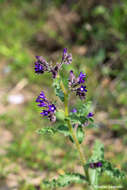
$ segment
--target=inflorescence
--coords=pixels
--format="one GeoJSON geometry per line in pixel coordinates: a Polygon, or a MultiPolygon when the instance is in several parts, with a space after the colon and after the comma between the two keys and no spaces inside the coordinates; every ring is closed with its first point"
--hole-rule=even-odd
{"type": "Polygon", "coordinates": [[[56,120],[56,118],[55,113],[56,109],[55,105],[48,101],[43,91],[42,91],[38,97],[37,96],[36,102],[39,103],[38,106],[43,108],[42,112],[40,114],[43,116],[45,116],[49,118],[51,122],[55,122],[56,120]]]}
{"type": "Polygon", "coordinates": [[[81,71],[78,77],[76,78],[73,71],[71,69],[69,77],[69,89],[70,87],[71,91],[75,91],[77,96],[79,96],[81,100],[85,99],[85,96],[87,91],[86,86],[82,85],[85,81],[86,76],[85,72],[84,75],[81,71]],[[78,85],[82,84],[81,85],[81,86],[78,85]]]}
{"type": "Polygon", "coordinates": [[[55,78],[56,78],[57,75],[59,70],[60,70],[62,65],[65,64],[71,64],[72,60],[72,56],[71,54],[67,52],[67,48],[64,48],[61,62],[60,63],[56,63],[56,65],[54,66],[46,61],[42,56],[36,56],[37,61],[35,63],[35,73],[40,74],[42,74],[47,71],[47,72],[51,72],[52,73],[52,77],[55,78]]]}
{"type": "MultiPolygon", "coordinates": [[[[35,69],[35,73],[40,74],[42,74],[46,72],[52,73],[52,76],[54,80],[57,76],[57,75],[63,64],[71,64],[72,60],[72,56],[71,54],[67,52],[67,48],[64,48],[62,58],[60,63],[56,63],[55,66],[50,63],[49,63],[41,56],[36,56],[35,69]]],[[[86,74],[81,72],[80,73],[78,77],[76,78],[73,71],[71,70],[69,75],[68,86],[71,91],[75,91],[77,97],[78,95],[81,100],[85,99],[86,94],[87,90],[85,85],[84,85],[86,77],[86,74]]],[[[38,97],[37,96],[36,102],[40,103],[37,105],[40,107],[46,108],[42,110],[41,115],[43,116],[47,116],[50,120],[50,121],[54,122],[56,119],[55,114],[54,114],[56,109],[55,105],[49,102],[46,98],[43,91],[42,91],[38,97]]],[[[94,113],[90,112],[87,117],[89,118],[93,116],[93,114],[94,113]]],[[[75,112],[76,112],[76,109],[72,111],[75,112]]]]}

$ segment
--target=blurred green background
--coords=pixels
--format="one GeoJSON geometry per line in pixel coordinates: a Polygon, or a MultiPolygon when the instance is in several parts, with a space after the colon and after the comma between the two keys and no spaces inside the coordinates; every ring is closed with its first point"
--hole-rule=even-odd
{"type": "MultiPolygon", "coordinates": [[[[0,0],[0,98],[0,190],[43,190],[41,183],[44,178],[53,178],[65,172],[83,172],[79,162],[77,153],[70,142],[61,135],[47,136],[49,135],[40,136],[36,131],[45,125],[50,126],[49,122],[40,118],[39,111],[35,103],[35,99],[42,89],[46,92],[47,96],[53,100],[56,99],[51,85],[53,80],[47,74],[39,76],[34,74],[34,67],[35,55],[42,55],[48,60],[52,60],[55,62],[60,59],[64,47],[67,47],[73,55],[73,64],[71,66],[77,74],[82,71],[87,73],[87,77],[88,99],[93,102],[94,117],[97,128],[86,130],[86,137],[83,143],[83,151],[87,158],[90,155],[95,139],[100,139],[105,146],[105,157],[109,160],[116,166],[126,172],[127,170],[127,1],[113,0],[49,0],[0,0]]],[[[122,190],[127,190],[127,181],[117,181],[105,176],[100,178],[100,184],[105,185],[117,185],[121,184],[123,186],[122,190]]],[[[77,190],[86,189],[85,185],[81,186],[73,184],[63,190],[77,190]]],[[[76,99],[72,99],[73,105],[76,99]]],[[[69,72],[69,66],[66,71],[69,72]]]]}

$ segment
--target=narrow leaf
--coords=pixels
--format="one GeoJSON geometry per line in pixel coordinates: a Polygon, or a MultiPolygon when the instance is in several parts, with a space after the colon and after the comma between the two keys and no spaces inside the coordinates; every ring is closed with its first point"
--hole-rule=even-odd
{"type": "Polygon", "coordinates": [[[83,142],[84,136],[84,132],[81,125],[79,125],[76,131],[76,136],[78,140],[79,143],[81,144],[83,142]]]}

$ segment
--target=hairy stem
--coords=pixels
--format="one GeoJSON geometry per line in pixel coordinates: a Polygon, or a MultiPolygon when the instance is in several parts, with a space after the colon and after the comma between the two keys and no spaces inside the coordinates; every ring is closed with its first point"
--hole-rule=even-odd
{"type": "MultiPolygon", "coordinates": [[[[88,172],[88,170],[84,168],[85,162],[87,161],[85,161],[83,153],[82,153],[80,145],[78,141],[75,133],[71,124],[70,120],[67,120],[68,127],[70,131],[71,134],[76,146],[78,153],[79,153],[81,165],[82,165],[87,179],[89,184],[90,182],[88,172]]],[[[62,89],[62,90],[64,93],[64,101],[65,113],[65,117],[68,117],[69,113],[68,108],[68,94],[66,90],[62,81],[61,81],[60,85],[62,89]]]]}

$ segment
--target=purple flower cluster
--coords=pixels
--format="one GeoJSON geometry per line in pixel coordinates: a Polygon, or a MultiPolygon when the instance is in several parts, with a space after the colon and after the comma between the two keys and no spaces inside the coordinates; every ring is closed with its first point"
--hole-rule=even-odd
{"type": "Polygon", "coordinates": [[[56,120],[56,118],[55,113],[56,109],[55,105],[49,102],[45,96],[44,92],[42,91],[38,97],[37,96],[36,102],[39,103],[38,106],[44,108],[40,114],[43,116],[47,116],[50,120],[51,122],[55,122],[56,120]]]}
{"type": "Polygon", "coordinates": [[[40,74],[42,74],[47,71],[47,72],[51,72],[52,73],[52,77],[55,78],[56,78],[57,75],[59,70],[60,70],[60,69],[63,63],[64,64],[70,64],[72,61],[72,55],[67,52],[67,48],[64,48],[63,53],[62,59],[61,63],[56,63],[56,65],[54,66],[50,64],[41,56],[36,56],[37,61],[35,63],[35,73],[40,74]]]}
{"type": "Polygon", "coordinates": [[[44,73],[45,71],[49,71],[50,70],[49,65],[46,61],[42,56],[36,56],[37,61],[35,63],[35,73],[40,74],[44,73]]]}
{"type": "Polygon", "coordinates": [[[71,69],[69,77],[69,87],[72,91],[76,91],[76,95],[80,97],[81,100],[85,99],[85,96],[87,91],[86,86],[83,85],[84,81],[85,82],[86,75],[84,72],[84,75],[81,71],[78,77],[76,78],[73,71],[71,69]],[[79,86],[80,85],[82,86],[79,86]]]}
{"type": "Polygon", "coordinates": [[[102,167],[102,162],[98,162],[94,163],[91,163],[89,164],[90,168],[94,169],[97,168],[102,167]]]}
{"type": "Polygon", "coordinates": [[[62,63],[67,64],[71,64],[72,60],[72,54],[67,53],[67,48],[64,48],[63,53],[62,59],[62,63]]]}

